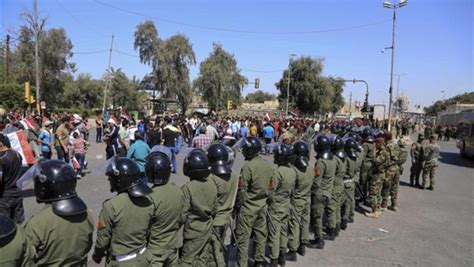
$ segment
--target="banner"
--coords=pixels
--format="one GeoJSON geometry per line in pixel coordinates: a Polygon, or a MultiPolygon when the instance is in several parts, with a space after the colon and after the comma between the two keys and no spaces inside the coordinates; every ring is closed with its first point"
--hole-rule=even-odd
{"type": "Polygon", "coordinates": [[[22,163],[23,165],[27,165],[34,164],[36,161],[32,150],[27,140],[25,133],[22,131],[18,131],[13,133],[7,134],[7,136],[10,142],[11,146],[11,148],[21,154],[22,158],[22,163]]]}

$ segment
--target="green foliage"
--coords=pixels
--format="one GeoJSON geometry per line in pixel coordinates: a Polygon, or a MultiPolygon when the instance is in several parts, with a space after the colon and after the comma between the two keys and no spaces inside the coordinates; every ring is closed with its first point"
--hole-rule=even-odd
{"type": "Polygon", "coordinates": [[[147,99],[146,93],[138,91],[139,85],[139,81],[134,80],[130,80],[126,75],[120,68],[116,70],[112,69],[111,74],[112,80],[111,78],[109,89],[110,90],[108,96],[112,103],[114,110],[120,107],[124,110],[143,110],[144,105],[147,99]]]}
{"type": "Polygon", "coordinates": [[[208,102],[209,106],[218,110],[225,107],[225,104],[228,98],[236,104],[242,101],[241,92],[243,86],[248,83],[247,78],[240,74],[240,70],[237,66],[237,62],[232,54],[225,51],[220,44],[214,43],[213,46],[213,50],[207,59],[200,63],[200,72],[198,78],[193,83],[194,89],[201,94],[204,100],[208,102]]]}
{"type": "Polygon", "coordinates": [[[261,91],[262,90],[258,90],[258,91],[251,93],[247,94],[245,98],[245,101],[249,103],[263,103],[266,101],[273,101],[277,99],[277,97],[276,95],[261,91]]]}
{"type": "Polygon", "coordinates": [[[64,92],[62,96],[62,103],[64,107],[72,107],[84,109],[88,110],[93,109],[100,109],[102,105],[104,86],[104,82],[100,80],[93,80],[90,74],[79,74],[77,78],[74,81],[71,75],[66,75],[62,78],[62,82],[64,85],[64,92]]]}
{"type": "Polygon", "coordinates": [[[24,100],[24,85],[16,84],[0,84],[0,106],[2,106],[8,110],[11,110],[25,108],[27,104],[24,100]]]}
{"type": "Polygon", "coordinates": [[[446,110],[446,108],[450,105],[457,104],[455,103],[464,104],[474,104],[474,92],[468,92],[470,93],[466,93],[455,96],[444,101],[440,100],[436,101],[433,105],[424,108],[426,115],[431,116],[435,116],[440,112],[446,110]]]}
{"type": "MultiPolygon", "coordinates": [[[[312,113],[316,112],[320,114],[325,114],[329,112],[335,112],[343,106],[344,102],[342,95],[344,85],[344,81],[340,78],[322,76],[323,66],[323,58],[302,57],[292,61],[290,65],[291,71],[289,94],[290,93],[291,108],[296,108],[305,113],[312,113]]],[[[280,92],[279,98],[283,104],[287,99],[288,78],[288,70],[285,70],[281,79],[275,85],[280,92]]]]}
{"type": "Polygon", "coordinates": [[[152,21],[146,21],[137,26],[135,33],[135,38],[134,47],[139,50],[140,58],[141,62],[152,66],[153,72],[148,75],[144,81],[147,88],[154,87],[160,94],[162,98],[173,100],[177,100],[180,104],[183,115],[192,99],[192,93],[189,75],[189,65],[194,65],[196,62],[194,51],[188,37],[180,34],[172,36],[168,39],[162,40],[158,37],[158,33],[154,24],[152,21]]]}

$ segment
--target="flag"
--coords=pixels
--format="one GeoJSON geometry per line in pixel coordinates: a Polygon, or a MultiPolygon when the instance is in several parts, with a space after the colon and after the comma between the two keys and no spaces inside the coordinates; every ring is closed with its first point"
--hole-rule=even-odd
{"type": "Polygon", "coordinates": [[[25,118],[19,121],[22,126],[27,130],[30,129],[37,130],[39,127],[35,120],[33,118],[29,117],[30,118],[25,118]]]}
{"type": "Polygon", "coordinates": [[[16,132],[8,134],[7,135],[11,145],[11,148],[19,153],[22,157],[22,163],[23,165],[27,165],[34,164],[36,161],[32,150],[27,140],[25,133],[22,131],[16,131],[16,132]]]}

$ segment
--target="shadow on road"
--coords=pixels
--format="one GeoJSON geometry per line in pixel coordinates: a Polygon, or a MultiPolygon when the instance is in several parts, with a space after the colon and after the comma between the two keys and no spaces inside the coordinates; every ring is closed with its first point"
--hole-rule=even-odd
{"type": "Polygon", "coordinates": [[[471,159],[467,159],[463,158],[458,154],[460,153],[448,152],[441,152],[439,161],[445,164],[453,165],[463,167],[474,168],[474,161],[471,159]]]}
{"type": "Polygon", "coordinates": [[[400,181],[399,184],[400,186],[404,186],[411,187],[410,183],[404,181],[400,181]]]}
{"type": "Polygon", "coordinates": [[[31,189],[22,190],[22,194],[23,198],[34,197],[35,195],[34,189],[30,188],[31,189]]]}

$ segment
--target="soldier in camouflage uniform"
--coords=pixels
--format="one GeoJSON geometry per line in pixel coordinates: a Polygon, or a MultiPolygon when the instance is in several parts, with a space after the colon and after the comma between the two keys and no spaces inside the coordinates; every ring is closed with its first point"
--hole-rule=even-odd
{"type": "Polygon", "coordinates": [[[336,164],[336,171],[335,176],[333,182],[333,189],[331,194],[331,198],[329,202],[328,209],[328,223],[326,239],[330,240],[334,240],[338,235],[340,230],[341,216],[342,195],[344,194],[344,185],[343,180],[346,173],[346,158],[347,156],[344,150],[344,141],[338,136],[333,139],[332,146],[333,154],[335,155],[334,160],[336,164]]]}
{"type": "Polygon", "coordinates": [[[411,151],[412,165],[410,171],[410,186],[414,186],[419,187],[420,185],[419,178],[420,180],[420,175],[422,170],[423,154],[422,146],[423,140],[423,135],[419,133],[418,137],[417,142],[413,143],[411,147],[411,151]]]}
{"type": "Polygon", "coordinates": [[[287,234],[288,224],[290,216],[290,209],[294,208],[291,206],[293,193],[295,187],[296,175],[296,171],[291,167],[290,163],[292,162],[293,152],[292,146],[287,144],[280,144],[275,150],[274,159],[274,163],[278,165],[275,171],[274,183],[275,187],[269,199],[269,214],[271,222],[268,233],[268,243],[270,250],[270,254],[269,256],[271,260],[270,267],[285,266],[285,257],[288,241],[287,234]]]}
{"type": "Polygon", "coordinates": [[[180,266],[210,266],[216,264],[216,260],[212,256],[212,252],[213,220],[216,214],[217,208],[217,188],[214,182],[209,178],[210,174],[208,159],[204,151],[199,149],[195,149],[188,154],[184,161],[183,168],[183,173],[190,178],[189,182],[182,186],[184,201],[182,216],[182,223],[184,224],[183,233],[183,242],[182,253],[180,261],[180,266]]]}
{"type": "Polygon", "coordinates": [[[364,143],[362,144],[363,152],[363,159],[360,172],[360,184],[363,190],[364,198],[367,197],[369,189],[369,185],[373,171],[372,168],[374,161],[375,155],[375,151],[374,138],[371,134],[370,129],[365,129],[363,133],[364,139],[364,143]]]}
{"type": "Polygon", "coordinates": [[[331,143],[328,137],[321,135],[315,141],[314,149],[316,153],[316,158],[317,160],[314,169],[314,177],[313,184],[311,188],[311,222],[314,233],[314,239],[310,241],[308,247],[312,248],[323,249],[325,244],[323,238],[323,214],[329,203],[333,189],[334,179],[336,172],[336,162],[331,150],[331,143]]]}
{"type": "Polygon", "coordinates": [[[148,196],[153,192],[148,186],[143,183],[140,170],[137,164],[130,159],[115,156],[110,159],[110,163],[107,169],[106,174],[109,180],[112,192],[117,192],[117,195],[103,202],[102,208],[97,225],[97,237],[94,252],[92,258],[96,263],[100,263],[103,257],[106,256],[106,266],[126,266],[141,267],[150,266],[151,255],[147,249],[147,243],[154,215],[155,205],[148,196]]]}
{"type": "Polygon", "coordinates": [[[178,235],[182,213],[182,208],[184,201],[184,197],[182,191],[174,184],[169,182],[172,164],[169,155],[162,152],[153,152],[147,156],[145,164],[145,173],[149,182],[153,184],[152,188],[153,192],[149,196],[155,205],[154,218],[152,223],[148,245],[148,249],[152,255],[150,266],[156,267],[167,266],[173,267],[178,265],[178,235]]]}
{"type": "Polygon", "coordinates": [[[376,145],[375,156],[373,170],[373,175],[370,182],[370,186],[369,195],[372,212],[366,212],[366,216],[373,218],[378,218],[381,213],[381,191],[384,178],[385,179],[388,156],[384,146],[384,142],[385,142],[383,137],[379,137],[375,140],[376,145]]]}
{"type": "Polygon", "coordinates": [[[243,140],[243,145],[242,152],[247,163],[242,167],[238,185],[238,189],[234,212],[237,216],[236,221],[236,239],[238,248],[237,260],[239,266],[248,266],[249,242],[253,231],[254,233],[255,261],[254,266],[266,266],[265,253],[268,229],[267,231],[267,200],[270,193],[274,187],[274,182],[273,180],[274,172],[271,165],[258,154],[262,148],[260,140],[255,137],[249,137],[243,140]]]}
{"type": "Polygon", "coordinates": [[[291,215],[289,227],[289,241],[288,243],[289,251],[287,259],[295,261],[297,257],[296,252],[302,256],[305,256],[305,248],[309,241],[310,207],[311,188],[314,178],[314,170],[309,167],[309,146],[304,142],[298,141],[293,144],[293,150],[296,156],[293,166],[297,175],[295,184],[295,188],[292,200],[293,211],[291,215]]]}
{"type": "Polygon", "coordinates": [[[351,217],[353,221],[353,217],[355,206],[355,201],[354,197],[355,191],[355,184],[354,180],[356,176],[358,166],[356,148],[357,150],[357,144],[355,140],[351,138],[346,140],[344,149],[347,155],[346,166],[346,172],[344,176],[344,193],[342,196],[342,201],[341,210],[342,214],[341,227],[342,230],[346,230],[346,229],[351,217]]]}
{"type": "Polygon", "coordinates": [[[423,189],[434,190],[435,180],[434,178],[436,169],[438,165],[438,160],[440,152],[440,146],[436,143],[436,139],[433,135],[429,139],[429,144],[424,145],[423,148],[424,165],[423,166],[423,182],[422,187],[423,189]],[[428,183],[429,178],[429,187],[427,187],[428,183]]]}
{"type": "Polygon", "coordinates": [[[215,143],[210,146],[207,151],[209,162],[211,169],[211,174],[209,178],[214,182],[217,188],[217,195],[218,199],[217,208],[217,212],[213,222],[214,232],[212,243],[214,257],[218,266],[224,266],[226,265],[223,252],[223,240],[225,240],[227,230],[230,226],[233,204],[237,189],[237,179],[236,175],[232,173],[232,168],[228,165],[229,155],[227,148],[223,144],[215,143]]]}
{"type": "Polygon", "coordinates": [[[400,177],[403,173],[403,166],[406,161],[408,156],[408,152],[405,147],[406,146],[406,142],[404,138],[402,138],[398,141],[399,151],[400,149],[399,159],[398,163],[399,171],[394,177],[392,181],[390,192],[391,201],[391,205],[387,208],[394,211],[397,211],[398,190],[400,177]]]}
{"type": "MultiPolygon", "coordinates": [[[[386,135],[386,139],[387,143],[386,148],[388,158],[387,167],[385,178],[383,181],[382,190],[382,199],[381,210],[384,211],[387,209],[392,185],[396,177],[399,172],[399,165],[400,149],[396,141],[397,140],[393,140],[392,135],[389,131],[386,135]]],[[[392,205],[397,204],[392,201],[392,205]]]]}

